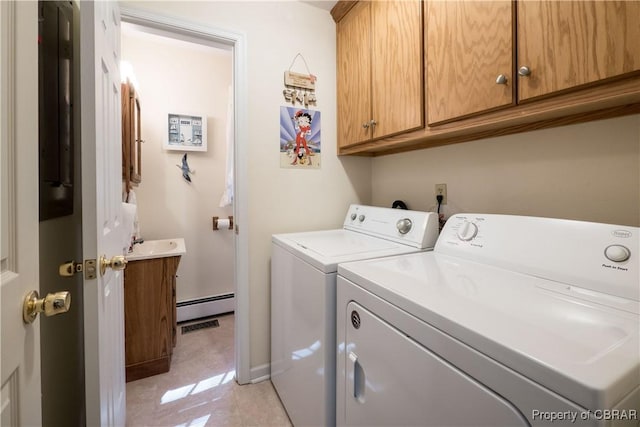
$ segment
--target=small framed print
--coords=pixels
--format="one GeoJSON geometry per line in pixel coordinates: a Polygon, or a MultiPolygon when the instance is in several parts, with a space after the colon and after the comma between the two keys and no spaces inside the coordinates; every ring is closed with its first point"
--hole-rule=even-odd
{"type": "Polygon", "coordinates": [[[167,120],[167,136],[165,144],[165,149],[171,150],[190,151],[207,151],[207,123],[206,116],[202,115],[183,114],[169,113],[167,120]]]}
{"type": "Polygon", "coordinates": [[[310,110],[296,107],[280,106],[280,167],[285,168],[308,169],[319,169],[321,165],[321,115],[320,111],[310,110]]]}

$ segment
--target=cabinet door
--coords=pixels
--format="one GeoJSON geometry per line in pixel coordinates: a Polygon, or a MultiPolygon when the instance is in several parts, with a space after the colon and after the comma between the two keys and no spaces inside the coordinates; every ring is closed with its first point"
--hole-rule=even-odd
{"type": "Polygon", "coordinates": [[[133,95],[130,100],[130,104],[131,140],[129,141],[131,153],[130,157],[131,159],[131,171],[130,176],[133,183],[137,184],[141,183],[141,145],[142,141],[141,130],[141,113],[140,102],[136,92],[132,89],[132,93],[133,95]]]}
{"type": "Polygon", "coordinates": [[[527,66],[532,74],[519,79],[519,99],[524,100],[640,70],[640,1],[522,1],[518,3],[518,67],[527,66]]]}
{"type": "Polygon", "coordinates": [[[422,2],[414,0],[406,1],[371,2],[372,14],[372,113],[371,118],[377,123],[373,128],[373,137],[378,138],[423,127],[424,123],[423,23],[422,2]]]}
{"type": "Polygon", "coordinates": [[[427,111],[429,124],[441,122],[514,104],[513,55],[513,13],[514,3],[509,1],[436,1],[427,2],[426,35],[427,80],[427,111]],[[507,79],[501,84],[496,81],[501,74],[507,79]]]}
{"type": "Polygon", "coordinates": [[[131,137],[131,129],[129,125],[130,107],[129,85],[125,83],[121,83],[121,98],[122,132],[122,179],[125,184],[126,191],[130,190],[131,172],[131,149],[130,145],[131,137]]]}
{"type": "MultiPolygon", "coordinates": [[[[172,347],[175,347],[177,343],[177,312],[176,289],[176,276],[174,270],[174,274],[172,274],[171,279],[172,284],[171,288],[172,302],[171,300],[172,314],[171,324],[172,328],[172,347]]],[[[175,264],[175,268],[176,272],[180,258],[181,257],[177,257],[175,264]]]]}
{"type": "Polygon", "coordinates": [[[125,271],[125,349],[127,366],[137,365],[163,358],[168,358],[170,354],[173,340],[172,327],[172,301],[171,288],[172,278],[168,275],[172,269],[169,258],[158,258],[129,262],[125,271]]]}
{"type": "Polygon", "coordinates": [[[337,25],[337,103],[338,125],[338,139],[340,147],[346,147],[371,138],[370,128],[363,127],[364,124],[368,124],[371,119],[371,62],[370,41],[371,37],[370,14],[371,7],[370,2],[360,2],[353,7],[337,25]]]}

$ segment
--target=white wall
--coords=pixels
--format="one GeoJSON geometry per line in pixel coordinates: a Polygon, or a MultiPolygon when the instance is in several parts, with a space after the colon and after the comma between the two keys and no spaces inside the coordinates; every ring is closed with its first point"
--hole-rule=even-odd
{"type": "Polygon", "coordinates": [[[428,210],[434,207],[433,184],[447,182],[450,203],[444,209],[446,215],[461,211],[472,211],[535,215],[635,225],[640,225],[640,176],[640,118],[634,116],[483,140],[370,159],[336,156],[335,25],[328,12],[297,2],[286,1],[278,2],[142,2],[122,2],[125,6],[246,35],[250,126],[248,143],[249,186],[247,198],[249,206],[251,367],[258,367],[269,362],[269,284],[270,238],[272,233],[339,227],[348,203],[358,202],[389,206],[393,200],[404,199],[412,209],[428,210]],[[322,169],[315,171],[280,169],[278,161],[279,107],[284,104],[281,92],[284,72],[298,51],[304,55],[313,73],[317,75],[318,110],[322,111],[322,169]]]}
{"type": "MultiPolygon", "coordinates": [[[[249,101],[248,122],[250,127],[248,141],[238,141],[248,145],[249,186],[248,191],[249,224],[239,224],[240,231],[249,228],[249,261],[251,354],[250,363],[253,369],[269,363],[270,341],[270,269],[271,235],[275,233],[340,227],[348,204],[356,202],[368,203],[371,196],[371,163],[369,158],[338,158],[336,144],[335,24],[327,11],[300,2],[282,1],[239,2],[229,1],[201,2],[141,2],[122,2],[126,7],[149,11],[185,21],[245,34],[247,43],[247,70],[249,101]],[[279,107],[284,105],[283,90],[283,75],[298,51],[304,56],[312,73],[317,76],[317,110],[322,111],[322,167],[318,170],[303,170],[281,169],[279,165],[279,107]]],[[[294,68],[293,71],[305,72],[304,68],[294,68]]],[[[147,179],[143,169],[143,183],[147,179]]]]}
{"type": "Polygon", "coordinates": [[[233,233],[229,230],[212,231],[212,216],[225,218],[232,214],[232,207],[220,208],[219,203],[224,188],[226,149],[225,131],[227,119],[228,89],[232,81],[232,51],[174,40],[138,31],[127,30],[124,24],[121,40],[123,60],[131,63],[139,84],[138,92],[141,102],[142,136],[145,142],[142,146],[142,183],[134,189],[137,199],[141,236],[147,240],[180,237],[185,239],[187,253],[182,256],[177,275],[177,301],[234,292],[233,271],[233,233]],[[164,150],[167,113],[201,114],[206,116],[208,128],[208,150],[204,152],[188,152],[188,165],[195,173],[191,175],[192,183],[183,179],[181,171],[176,165],[180,165],[184,151],[164,150]]]}
{"type": "Polygon", "coordinates": [[[552,217],[636,226],[640,226],[640,115],[624,117],[470,142],[375,158],[372,165],[373,204],[387,205],[396,199],[404,199],[412,209],[433,210],[435,203],[434,184],[446,182],[449,202],[444,208],[446,216],[460,212],[498,213],[552,217]]]}

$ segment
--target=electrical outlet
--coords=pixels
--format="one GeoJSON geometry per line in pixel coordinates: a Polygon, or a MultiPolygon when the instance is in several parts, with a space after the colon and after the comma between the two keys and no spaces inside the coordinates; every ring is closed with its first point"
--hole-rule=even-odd
{"type": "Polygon", "coordinates": [[[435,194],[436,196],[441,195],[443,196],[442,205],[446,205],[447,203],[447,188],[446,184],[435,184],[435,194]]]}

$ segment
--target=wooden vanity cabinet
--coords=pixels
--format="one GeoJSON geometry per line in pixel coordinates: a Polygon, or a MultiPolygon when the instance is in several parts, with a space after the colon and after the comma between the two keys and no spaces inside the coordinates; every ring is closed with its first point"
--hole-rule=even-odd
{"type": "Polygon", "coordinates": [[[173,349],[176,343],[177,330],[176,313],[176,274],[181,256],[169,257],[130,261],[124,271],[125,309],[125,350],[126,382],[169,371],[173,349]]]}
{"type": "Polygon", "coordinates": [[[137,185],[141,183],[141,146],[142,142],[141,127],[141,112],[140,101],[135,88],[129,81],[121,84],[122,133],[122,172],[127,191],[131,188],[131,185],[137,185]]]}
{"type": "Polygon", "coordinates": [[[424,119],[423,24],[421,1],[416,0],[377,2],[363,1],[355,4],[337,23],[337,51],[338,143],[341,148],[423,127],[424,119]]]}

